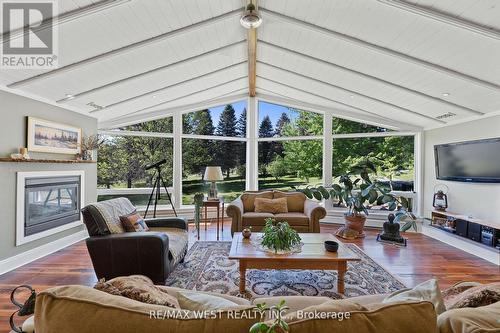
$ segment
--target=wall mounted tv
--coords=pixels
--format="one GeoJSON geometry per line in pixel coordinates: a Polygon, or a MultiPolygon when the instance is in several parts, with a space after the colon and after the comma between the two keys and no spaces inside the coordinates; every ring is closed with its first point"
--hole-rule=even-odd
{"type": "Polygon", "coordinates": [[[444,180],[467,182],[496,183],[500,183],[500,138],[436,145],[434,146],[436,173],[437,179],[444,180]]]}

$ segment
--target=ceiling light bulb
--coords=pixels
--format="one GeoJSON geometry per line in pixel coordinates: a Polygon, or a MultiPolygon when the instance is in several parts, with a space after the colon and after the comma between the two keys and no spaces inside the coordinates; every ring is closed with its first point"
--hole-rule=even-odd
{"type": "Polygon", "coordinates": [[[355,96],[354,95],[350,95],[350,98],[354,98],[355,96]]]}
{"type": "Polygon", "coordinates": [[[254,5],[251,3],[247,5],[246,10],[243,14],[240,19],[240,24],[244,27],[248,29],[256,28],[260,26],[262,22],[262,18],[261,17],[256,10],[254,5]]]}
{"type": "Polygon", "coordinates": [[[450,93],[446,93],[448,92],[441,94],[445,97],[451,96],[450,95],[450,93]]]}
{"type": "Polygon", "coordinates": [[[75,98],[75,96],[71,94],[66,94],[65,96],[67,100],[70,100],[75,98]]]}

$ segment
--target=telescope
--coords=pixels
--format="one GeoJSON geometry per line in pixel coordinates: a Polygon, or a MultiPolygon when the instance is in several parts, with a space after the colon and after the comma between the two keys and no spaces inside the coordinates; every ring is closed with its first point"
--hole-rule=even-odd
{"type": "Polygon", "coordinates": [[[166,163],[168,161],[165,159],[163,159],[153,164],[149,165],[145,167],[145,170],[149,170],[153,168],[157,168],[162,165],[166,163]]]}
{"type": "Polygon", "coordinates": [[[154,181],[151,193],[149,197],[147,206],[144,214],[144,218],[146,218],[154,195],[154,202],[153,217],[156,218],[157,206],[161,196],[161,187],[163,186],[169,201],[171,203],[173,211],[177,218],[177,213],[171,199],[166,183],[161,174],[161,166],[167,162],[166,158],[155,163],[147,166],[146,165],[145,170],[149,170],[154,168],[156,169],[153,176],[154,181]]]}

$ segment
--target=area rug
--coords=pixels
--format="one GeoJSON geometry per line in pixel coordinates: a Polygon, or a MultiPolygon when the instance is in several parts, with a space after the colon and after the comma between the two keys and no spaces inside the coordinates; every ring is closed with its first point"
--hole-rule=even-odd
{"type": "MultiPolygon", "coordinates": [[[[325,296],[335,299],[343,298],[337,291],[337,272],[320,270],[263,270],[251,269],[247,270],[247,295],[239,295],[239,270],[237,261],[227,259],[232,242],[197,241],[189,250],[184,262],[177,265],[174,271],[167,280],[166,285],[192,290],[206,291],[245,297],[251,299],[256,297],[273,296],[303,295],[308,296],[325,296]]],[[[365,253],[354,244],[345,244],[360,257],[362,261],[348,263],[348,270],[345,277],[345,296],[350,297],[373,294],[387,293],[395,291],[405,287],[405,285],[375,262],[365,253]]]]}

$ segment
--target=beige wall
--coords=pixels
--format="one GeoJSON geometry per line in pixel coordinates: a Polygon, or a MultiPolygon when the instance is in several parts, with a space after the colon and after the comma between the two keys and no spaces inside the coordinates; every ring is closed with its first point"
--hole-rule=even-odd
{"type": "Polygon", "coordinates": [[[500,137],[500,116],[496,116],[457,125],[426,131],[424,135],[425,144],[424,157],[424,212],[426,217],[429,217],[432,209],[432,201],[435,184],[446,184],[449,188],[448,198],[449,204],[449,211],[477,218],[497,221],[500,222],[500,184],[491,184],[467,183],[437,180],[435,172],[434,145],[439,144],[472,140],[500,137]]]}
{"type": "MultiPolygon", "coordinates": [[[[17,247],[15,246],[16,220],[16,172],[21,171],[46,171],[85,170],[85,202],[88,203],[96,200],[96,193],[97,175],[96,164],[67,164],[9,163],[0,162],[0,210],[1,214],[0,251],[0,261],[13,256],[83,230],[83,226],[76,227],[17,247]]],[[[0,157],[6,157],[26,145],[26,116],[32,116],[67,124],[82,128],[84,134],[89,135],[97,132],[97,120],[93,118],[40,102],[9,93],[0,91],[0,157]]],[[[35,153],[30,153],[31,157],[62,159],[75,157],[70,155],[35,153]]]]}

